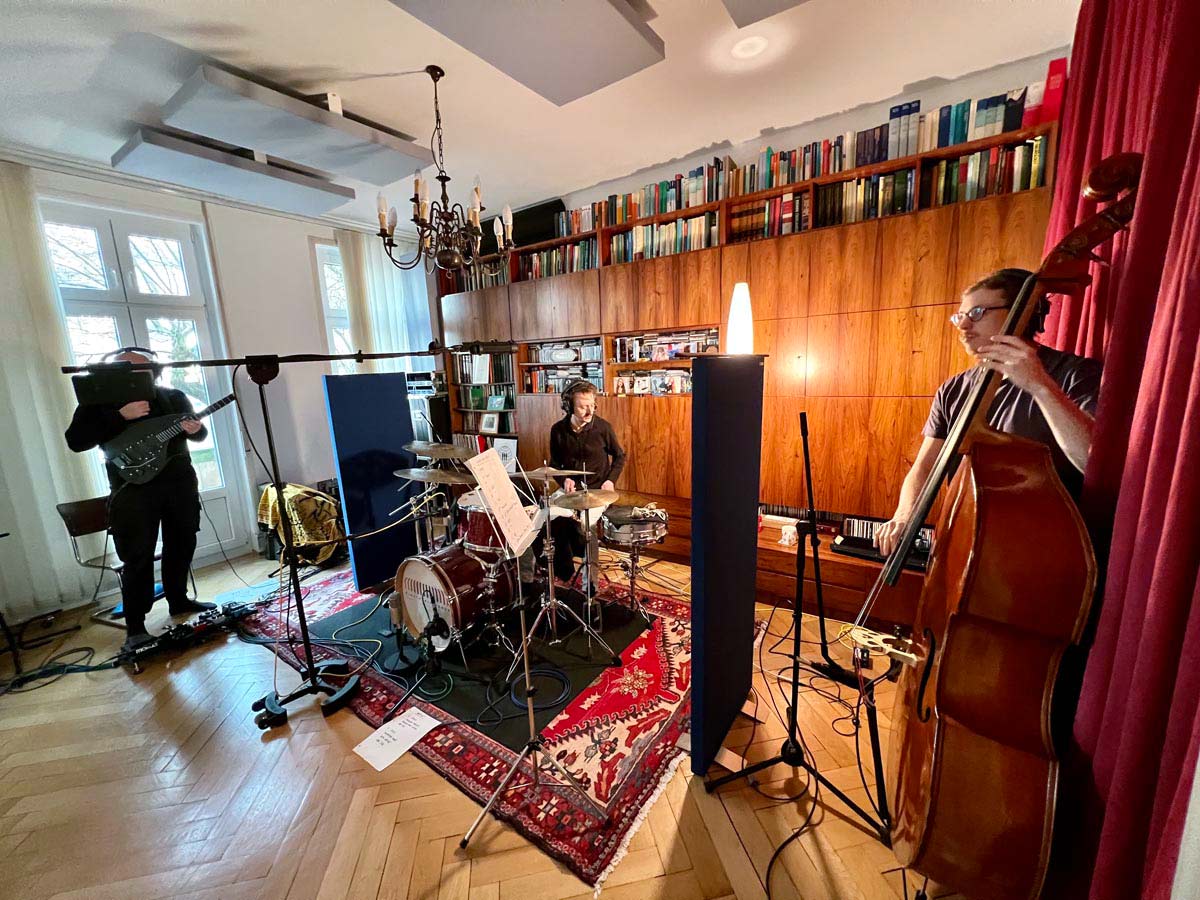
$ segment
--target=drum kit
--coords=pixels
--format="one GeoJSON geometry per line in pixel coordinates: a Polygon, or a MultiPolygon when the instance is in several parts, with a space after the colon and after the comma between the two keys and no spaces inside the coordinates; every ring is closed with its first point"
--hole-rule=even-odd
{"type": "MultiPolygon", "coordinates": [[[[395,476],[427,487],[394,512],[405,510],[405,518],[424,525],[418,528],[418,553],[400,563],[389,603],[403,658],[403,645],[415,646],[421,655],[455,652],[468,672],[467,649],[480,641],[512,653],[509,678],[519,665],[521,652],[504,628],[520,601],[518,562],[507,550],[501,532],[484,498],[475,489],[450,497],[456,488],[474,486],[476,477],[461,464],[475,455],[475,450],[451,444],[413,441],[403,448],[432,462],[428,467],[398,469],[395,476]]],[[[628,605],[650,619],[637,594],[640,552],[649,544],[662,541],[667,531],[666,511],[613,505],[619,498],[618,491],[583,489],[571,492],[557,491],[556,479],[580,478],[591,473],[545,466],[511,475],[530,503],[524,509],[543,531],[541,556],[545,564],[539,582],[541,605],[527,634],[530,640],[545,626],[547,644],[567,640],[558,633],[558,618],[563,617],[587,635],[589,652],[594,641],[619,665],[621,660],[599,633],[603,628],[599,600],[594,596],[591,554],[584,552],[582,616],[564,601],[553,577],[555,546],[550,520],[561,516],[578,515],[589,529],[597,523],[606,546],[627,551],[630,557],[620,565],[629,577],[628,605]]]]}

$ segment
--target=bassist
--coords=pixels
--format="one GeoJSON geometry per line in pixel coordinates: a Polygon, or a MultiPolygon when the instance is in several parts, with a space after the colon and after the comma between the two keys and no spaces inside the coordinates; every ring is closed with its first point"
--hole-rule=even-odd
{"type": "MultiPolygon", "coordinates": [[[[154,601],[154,556],[160,525],[162,533],[162,584],[171,615],[198,612],[214,608],[214,604],[190,600],[187,595],[187,578],[195,548],[201,513],[197,475],[192,465],[186,442],[204,440],[208,429],[196,420],[185,420],[181,426],[184,433],[170,440],[167,446],[168,462],[160,473],[145,485],[126,483],[112,464],[106,464],[111,491],[109,499],[109,525],[117,554],[124,565],[121,580],[127,635],[126,646],[130,648],[150,640],[144,620],[154,601]]],[[[184,392],[156,385],[155,398],[150,401],[135,401],[119,407],[114,405],[78,406],[64,437],[72,451],[84,452],[116,438],[129,424],[146,417],[195,412],[184,392]]],[[[139,365],[153,362],[146,355],[131,348],[117,354],[114,359],[139,365]]]]}

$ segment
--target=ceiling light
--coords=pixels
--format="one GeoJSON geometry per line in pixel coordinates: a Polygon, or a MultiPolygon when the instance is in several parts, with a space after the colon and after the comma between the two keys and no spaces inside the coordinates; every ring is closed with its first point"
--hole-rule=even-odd
{"type": "Polygon", "coordinates": [[[741,39],[731,48],[730,53],[734,58],[742,60],[751,59],[758,56],[766,50],[769,42],[766,37],[756,35],[741,39]]]}

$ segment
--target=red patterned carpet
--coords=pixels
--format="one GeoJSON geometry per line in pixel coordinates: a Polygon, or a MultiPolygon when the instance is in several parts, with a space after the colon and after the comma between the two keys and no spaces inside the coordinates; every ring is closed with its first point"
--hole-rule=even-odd
{"type": "MultiPolygon", "coordinates": [[[[542,768],[540,789],[509,793],[493,807],[494,812],[592,886],[599,885],[621,856],[650,803],[669,778],[683,753],[677,741],[689,732],[691,646],[690,605],[670,597],[643,592],[647,607],[654,615],[652,626],[621,652],[623,667],[606,669],[565,707],[542,732],[546,747],[609,813],[602,820],[565,790],[555,790],[558,780],[552,769],[542,768]]],[[[409,700],[442,723],[417,744],[413,752],[469,796],[483,804],[515,761],[517,754],[432,705],[415,698],[409,700]]],[[[305,610],[310,621],[318,621],[368,597],[354,590],[350,572],[344,571],[305,584],[305,610]]],[[[362,720],[376,727],[402,693],[397,685],[368,668],[350,706],[362,720]]],[[[279,607],[274,602],[243,622],[253,636],[273,638],[284,636],[279,607]]],[[[296,656],[285,644],[278,649],[281,658],[298,669],[296,656]]],[[[318,659],[335,656],[323,647],[313,647],[318,659]]],[[[527,781],[533,767],[528,766],[515,783],[527,781]]],[[[601,597],[616,590],[607,583],[601,586],[601,597]]],[[[294,615],[289,623],[293,634],[299,635],[294,615]]]]}

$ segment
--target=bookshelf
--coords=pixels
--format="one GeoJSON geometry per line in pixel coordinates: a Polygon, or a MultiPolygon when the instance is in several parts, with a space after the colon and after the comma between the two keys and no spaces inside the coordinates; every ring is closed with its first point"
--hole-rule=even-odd
{"type": "Polygon", "coordinates": [[[591,381],[602,388],[604,375],[603,347],[601,337],[586,337],[573,340],[536,342],[525,345],[520,363],[522,392],[533,394],[559,394],[568,383],[581,378],[591,381]]]}
{"type": "Polygon", "coordinates": [[[451,346],[447,352],[450,359],[448,370],[451,376],[452,427],[455,443],[483,449],[493,444],[495,438],[516,438],[518,432],[516,399],[518,374],[517,359],[520,348],[514,344],[502,342],[480,344],[480,353],[474,353],[462,346],[451,346]]]}
{"type": "MultiPolygon", "coordinates": [[[[938,383],[967,364],[946,320],[964,284],[1000,266],[1038,266],[1052,195],[1057,123],[1049,123],[729,198],[592,229],[599,243],[598,269],[514,282],[498,288],[442,297],[443,311],[477,303],[465,316],[470,322],[495,324],[485,336],[504,332],[518,348],[514,433],[520,432],[520,458],[528,465],[541,465],[549,426],[562,417],[557,392],[531,393],[524,389],[524,374],[546,367],[530,348],[556,342],[599,340],[603,348],[601,414],[612,423],[629,455],[622,489],[685,499],[689,494],[690,396],[617,394],[615,378],[646,370],[687,372],[687,361],[616,361],[616,338],[717,328],[725,322],[734,282],[750,283],[755,323],[755,351],[767,354],[761,486],[762,502],[796,506],[804,495],[799,457],[798,411],[807,410],[813,430],[813,464],[822,506],[840,514],[887,516],[938,383]],[[735,242],[728,231],[729,212],[741,205],[887,173],[932,171],[941,162],[1024,142],[1046,137],[1046,186],[934,206],[918,189],[911,212],[811,228],[796,234],[735,242]],[[640,225],[665,223],[705,213],[717,215],[718,246],[627,262],[613,261],[609,238],[640,225]]],[[[578,233],[535,245],[538,250],[577,241],[578,233]]]]}

